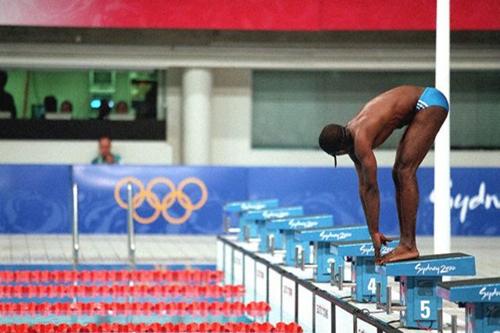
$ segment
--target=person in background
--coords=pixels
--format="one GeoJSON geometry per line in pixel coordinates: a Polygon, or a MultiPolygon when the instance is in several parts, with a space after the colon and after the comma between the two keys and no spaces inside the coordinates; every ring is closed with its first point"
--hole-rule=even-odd
{"type": "Polygon", "coordinates": [[[57,111],[57,105],[58,105],[56,97],[52,95],[50,95],[45,97],[43,102],[44,108],[45,113],[56,113],[57,111]]]}
{"type": "Polygon", "coordinates": [[[103,120],[108,119],[111,112],[111,109],[109,105],[109,100],[105,99],[102,99],[101,102],[100,106],[98,110],[98,115],[97,119],[99,120],[103,120]]]}
{"type": "Polygon", "coordinates": [[[115,108],[115,112],[118,114],[128,114],[129,110],[128,108],[128,104],[124,101],[120,101],[116,104],[115,108]]]}
{"type": "Polygon", "coordinates": [[[69,100],[66,100],[62,102],[60,106],[60,112],[63,113],[72,113],[73,109],[73,105],[72,104],[69,100]]]}
{"type": "Polygon", "coordinates": [[[8,79],[8,75],[6,71],[0,70],[0,111],[6,111],[11,113],[11,119],[16,119],[16,108],[14,100],[11,94],[5,91],[5,87],[7,83],[8,79]]]}
{"type": "Polygon", "coordinates": [[[150,88],[145,95],[144,101],[141,107],[137,111],[137,119],[152,119],[156,118],[157,110],[157,96],[158,86],[156,82],[151,82],[150,88]]]}
{"type": "Polygon", "coordinates": [[[111,149],[112,145],[110,137],[106,136],[100,137],[98,142],[99,152],[98,156],[92,160],[92,164],[121,164],[121,159],[120,155],[111,153],[111,149]]]}

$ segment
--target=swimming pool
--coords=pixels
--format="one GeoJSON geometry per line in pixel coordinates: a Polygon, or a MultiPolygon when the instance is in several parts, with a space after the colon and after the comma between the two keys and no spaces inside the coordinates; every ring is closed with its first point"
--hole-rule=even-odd
{"type": "Polygon", "coordinates": [[[295,332],[294,327],[281,324],[278,328],[266,322],[269,305],[264,302],[253,302],[245,304],[243,300],[244,290],[242,286],[223,284],[223,273],[216,270],[210,265],[187,267],[179,265],[162,267],[150,265],[139,265],[132,269],[125,265],[81,265],[74,271],[70,265],[2,265],[0,269],[0,332],[7,332],[134,332],[272,332],[295,332]]]}

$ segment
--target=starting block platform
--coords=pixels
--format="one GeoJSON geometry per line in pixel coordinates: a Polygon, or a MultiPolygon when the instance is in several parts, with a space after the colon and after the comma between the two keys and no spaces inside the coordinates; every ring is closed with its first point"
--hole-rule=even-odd
{"type": "Polygon", "coordinates": [[[343,241],[365,240],[370,237],[367,226],[365,225],[348,225],[346,226],[340,226],[321,228],[306,229],[294,232],[293,240],[289,238],[286,239],[287,242],[294,242],[295,247],[299,247],[299,251],[291,251],[292,245],[286,245],[287,251],[285,258],[285,262],[293,261],[287,257],[293,256],[295,262],[299,260],[295,257],[295,253],[300,254],[301,267],[309,266],[315,268],[315,282],[327,282],[331,280],[331,266],[335,263],[335,258],[330,252],[330,243],[345,240],[343,241]],[[310,246],[312,243],[314,250],[314,256],[310,252],[310,246]]]}
{"type": "MultiPolygon", "coordinates": [[[[442,306],[442,298],[437,295],[437,284],[442,281],[443,276],[467,276],[476,274],[475,265],[475,259],[473,256],[461,253],[450,253],[448,254],[442,254],[426,256],[421,256],[415,259],[390,263],[380,266],[376,266],[379,273],[385,278],[389,276],[397,277],[400,285],[401,304],[395,308],[401,310],[401,323],[403,327],[416,328],[438,329],[439,325],[438,313],[442,306]]],[[[392,312],[393,308],[392,302],[387,302],[385,308],[388,313],[392,312]]],[[[391,293],[389,288],[387,298],[391,300],[391,293]]]]}
{"type": "MultiPolygon", "coordinates": [[[[332,278],[335,285],[341,290],[344,288],[344,263],[347,257],[352,260],[352,277],[351,282],[346,285],[354,289],[353,296],[354,300],[358,302],[377,302],[377,284],[379,284],[381,302],[386,304],[387,290],[387,278],[377,273],[375,267],[374,248],[371,240],[357,241],[337,242],[331,244],[331,252],[335,258],[335,262],[332,268],[332,278]]],[[[399,240],[393,240],[381,248],[381,255],[385,254],[391,251],[399,244],[399,240]]]]}
{"type": "Polygon", "coordinates": [[[285,247],[293,247],[295,243],[289,241],[296,231],[317,228],[321,228],[333,226],[333,215],[315,215],[313,216],[296,216],[285,218],[268,220],[264,228],[261,229],[259,250],[262,252],[272,252],[277,249],[279,250],[284,249],[288,252],[290,250],[285,247]]]}
{"type": "MultiPolygon", "coordinates": [[[[404,332],[392,326],[382,319],[376,318],[365,310],[371,304],[357,304],[333,295],[329,283],[314,283],[312,270],[303,271],[296,267],[286,267],[269,261],[279,262],[280,254],[272,256],[268,253],[259,253],[255,244],[238,241],[235,235],[218,237],[217,246],[217,267],[225,272],[225,283],[245,285],[245,302],[261,300],[269,303],[271,307],[267,320],[272,323],[276,323],[280,321],[295,321],[299,323],[306,333],[362,333],[393,333],[404,332]]],[[[388,316],[382,313],[382,317],[388,321],[397,319],[395,315],[388,316]]]]}
{"type": "MultiPolygon", "coordinates": [[[[274,324],[280,321],[295,321],[301,325],[305,333],[390,333],[441,332],[436,329],[423,325],[419,328],[403,327],[405,310],[397,310],[393,303],[403,304],[408,298],[403,294],[390,294],[393,312],[388,312],[379,304],[372,302],[356,302],[355,293],[349,288],[340,289],[329,282],[316,282],[312,270],[303,270],[298,267],[283,265],[283,253],[259,253],[257,243],[238,241],[236,235],[218,236],[217,247],[217,267],[225,272],[225,283],[245,285],[245,302],[256,301],[267,301],[271,307],[267,320],[274,324]]],[[[428,274],[433,271],[431,263],[435,260],[445,259],[442,264],[450,266],[456,264],[456,269],[448,268],[456,274],[470,272],[474,264],[473,257],[462,254],[452,254],[439,256],[424,256],[415,261],[399,262],[406,265],[420,261],[420,267],[430,267],[422,269],[428,274]],[[465,260],[465,264],[460,262],[461,258],[465,260]]],[[[378,275],[380,268],[390,269],[390,275],[402,267],[388,265],[376,266],[378,275]]],[[[388,276],[387,286],[395,289],[399,287],[401,282],[394,281],[392,276],[388,276]]],[[[449,315],[446,319],[446,329],[442,331],[463,333],[462,327],[455,331],[449,329],[449,315]]],[[[407,277],[418,273],[420,278],[422,270],[404,272],[407,277]]],[[[457,312],[461,309],[454,308],[446,310],[457,312]]],[[[429,290],[420,289],[421,293],[429,290]]],[[[438,275],[424,277],[441,277],[438,275]]],[[[396,280],[400,280],[401,276],[397,276],[396,280]]],[[[363,245],[363,240],[357,242],[363,245]]],[[[431,288],[434,295],[436,290],[431,288]]],[[[365,247],[366,253],[370,251],[365,247]]]]}
{"type": "Polygon", "coordinates": [[[438,296],[458,304],[466,309],[466,321],[465,323],[466,333],[487,333],[500,332],[500,277],[491,278],[460,280],[438,283],[437,290],[438,296]]]}
{"type": "MultiPolygon", "coordinates": [[[[271,307],[267,320],[272,323],[294,321],[301,325],[305,333],[351,333],[416,332],[485,333],[500,332],[497,325],[500,321],[500,288],[498,279],[466,280],[451,282],[443,282],[443,277],[476,275],[475,257],[462,253],[452,253],[426,256],[380,265],[375,265],[373,245],[366,224],[335,226],[332,215],[304,216],[302,206],[264,208],[260,210],[244,210],[241,202],[239,207],[228,208],[227,212],[238,212],[240,234],[230,234],[217,237],[217,267],[224,272],[226,284],[240,284],[245,286],[244,302],[266,301],[271,307]],[[464,317],[464,311],[449,302],[455,302],[466,309],[467,319],[457,324],[457,313],[464,317]],[[399,289],[399,293],[393,293],[392,289],[399,289]],[[446,299],[446,312],[442,306],[446,299]]],[[[393,240],[381,249],[382,255],[398,247],[399,240],[393,240]]],[[[271,206],[278,202],[270,201],[271,206]]]]}
{"type": "Polygon", "coordinates": [[[303,208],[300,206],[294,206],[290,207],[281,207],[269,209],[257,210],[250,210],[243,213],[239,220],[239,229],[238,240],[242,241],[252,239],[258,239],[260,234],[260,229],[265,227],[266,220],[289,217],[292,216],[299,216],[303,215],[303,208]]]}
{"type": "Polygon", "coordinates": [[[279,206],[279,199],[266,199],[264,200],[253,200],[247,201],[231,202],[224,205],[223,210],[223,225],[225,233],[235,232],[239,232],[239,222],[241,217],[244,212],[252,210],[260,210],[276,208],[279,206]]]}

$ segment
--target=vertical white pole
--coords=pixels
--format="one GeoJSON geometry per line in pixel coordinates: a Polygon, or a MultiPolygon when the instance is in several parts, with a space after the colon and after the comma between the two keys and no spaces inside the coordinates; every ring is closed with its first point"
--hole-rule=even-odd
{"type": "Polygon", "coordinates": [[[132,268],[135,268],[135,251],[136,253],[135,238],[134,224],[133,213],[134,208],[133,205],[133,191],[132,184],[129,182],[127,185],[127,201],[128,205],[127,218],[127,226],[128,242],[129,258],[129,262],[132,268]]]}
{"type": "Polygon", "coordinates": [[[79,215],[78,208],[78,187],[76,183],[73,184],[72,192],[73,196],[72,195],[73,203],[73,219],[72,230],[73,252],[73,268],[76,269],[79,261],[79,232],[78,219],[79,215]]]}
{"type": "Polygon", "coordinates": [[[210,164],[210,149],[211,133],[210,128],[211,118],[211,114],[212,76],[212,72],[208,69],[196,69],[186,69],[183,74],[183,158],[183,163],[188,164],[210,164]]]}
{"type": "MultiPolygon", "coordinates": [[[[450,206],[449,202],[450,194],[450,113],[441,128],[435,140],[434,161],[434,225],[434,253],[443,253],[450,252],[451,246],[451,235],[450,206]]],[[[435,81],[436,88],[443,92],[449,100],[450,94],[450,0],[437,0],[436,31],[436,58],[435,81]]]]}

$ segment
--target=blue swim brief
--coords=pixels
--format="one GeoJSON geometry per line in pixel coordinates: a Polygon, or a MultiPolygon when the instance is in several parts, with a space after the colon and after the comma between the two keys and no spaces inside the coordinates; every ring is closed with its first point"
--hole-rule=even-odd
{"type": "Polygon", "coordinates": [[[448,112],[449,110],[449,105],[447,100],[443,93],[437,89],[432,87],[427,87],[420,96],[415,109],[416,111],[420,111],[424,109],[429,107],[436,106],[440,107],[444,109],[448,112]]]}

